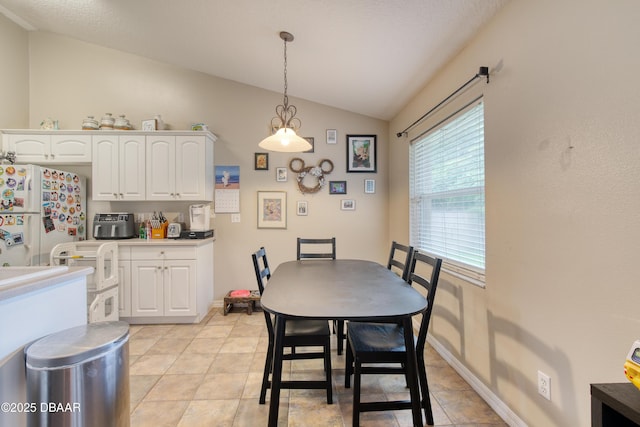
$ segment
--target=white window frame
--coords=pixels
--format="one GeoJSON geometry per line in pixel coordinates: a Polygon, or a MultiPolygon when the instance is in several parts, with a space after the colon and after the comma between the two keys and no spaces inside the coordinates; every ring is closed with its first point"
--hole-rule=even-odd
{"type": "MultiPolygon", "coordinates": [[[[485,287],[486,238],[484,170],[484,106],[481,96],[411,140],[410,153],[410,242],[415,248],[439,257],[443,259],[443,271],[481,287],[485,287]],[[449,188],[430,188],[431,174],[424,174],[427,167],[436,167],[444,165],[436,160],[431,164],[428,159],[434,158],[424,154],[431,149],[438,151],[447,146],[460,146],[460,138],[451,132],[475,114],[473,127],[465,127],[464,131],[476,139],[469,145],[475,145],[475,166],[473,184],[468,187],[460,185],[449,188]],[[435,227],[430,236],[439,236],[442,240],[432,245],[425,243],[429,227],[422,227],[425,222],[425,213],[440,213],[447,225],[447,215],[436,209],[431,210],[426,203],[435,199],[445,200],[460,196],[475,196],[482,196],[481,214],[477,210],[479,206],[475,205],[476,214],[471,216],[475,224],[470,228],[463,226],[462,233],[446,233],[447,226],[435,227]],[[456,254],[456,249],[462,249],[466,241],[456,239],[461,235],[472,243],[472,257],[456,254]],[[464,231],[472,231],[476,233],[471,237],[464,231]],[[467,262],[464,258],[474,258],[476,260],[467,262]]],[[[465,170],[451,170],[452,177],[466,176],[469,172],[465,170]]],[[[447,179],[443,182],[459,182],[447,179]]],[[[442,176],[442,167],[438,176],[442,176]]],[[[450,164],[451,156],[446,161],[450,164]]]]}

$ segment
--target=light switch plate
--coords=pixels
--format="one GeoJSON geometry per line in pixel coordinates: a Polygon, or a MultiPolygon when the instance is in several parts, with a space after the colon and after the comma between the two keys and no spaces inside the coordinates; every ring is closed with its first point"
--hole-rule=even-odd
{"type": "Polygon", "coordinates": [[[241,222],[240,214],[238,213],[231,215],[231,222],[233,223],[237,223],[241,222]]]}

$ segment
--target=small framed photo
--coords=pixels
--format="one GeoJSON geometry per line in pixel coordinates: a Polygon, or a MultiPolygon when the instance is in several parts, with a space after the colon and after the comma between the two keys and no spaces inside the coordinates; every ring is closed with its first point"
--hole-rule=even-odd
{"type": "Polygon", "coordinates": [[[296,212],[298,216],[307,216],[308,214],[308,208],[307,201],[298,201],[297,204],[297,208],[296,212]]]}
{"type": "Polygon", "coordinates": [[[276,168],[276,181],[279,182],[286,182],[287,180],[287,168],[285,167],[280,167],[276,168]]]}
{"type": "Polygon", "coordinates": [[[143,120],[142,123],[141,129],[144,131],[153,131],[157,130],[157,124],[156,119],[149,119],[147,120],[143,120]]]}
{"type": "Polygon", "coordinates": [[[286,229],[286,219],[287,214],[286,203],[286,192],[280,191],[258,191],[258,211],[257,213],[258,221],[257,225],[259,229],[264,229],[268,228],[277,229],[286,229]]]}
{"type": "Polygon", "coordinates": [[[329,144],[337,144],[337,130],[335,129],[327,129],[326,132],[326,143],[329,144]]]}
{"type": "Polygon", "coordinates": [[[345,181],[329,181],[329,193],[332,194],[347,194],[347,182],[345,181]]]}
{"type": "Polygon", "coordinates": [[[365,179],[364,182],[364,192],[367,193],[375,193],[375,180],[373,179],[365,179]]]}
{"type": "Polygon", "coordinates": [[[255,153],[254,162],[254,169],[257,170],[267,170],[269,169],[268,160],[268,153],[255,153]]]}
{"type": "Polygon", "coordinates": [[[314,138],[312,137],[302,137],[306,140],[311,144],[311,148],[308,150],[304,151],[304,153],[314,153],[315,144],[314,143],[314,138]]]}
{"type": "Polygon", "coordinates": [[[341,200],[341,210],[355,210],[355,200],[353,199],[345,199],[341,200]]]}
{"type": "Polygon", "coordinates": [[[347,135],[347,172],[352,172],[377,173],[377,163],[376,159],[377,155],[376,148],[376,135],[347,135]]]}

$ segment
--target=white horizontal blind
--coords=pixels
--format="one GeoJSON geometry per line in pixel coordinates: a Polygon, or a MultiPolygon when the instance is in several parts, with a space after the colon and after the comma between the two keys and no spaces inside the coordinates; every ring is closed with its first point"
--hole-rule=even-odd
{"type": "Polygon", "coordinates": [[[412,145],[410,151],[410,220],[411,246],[443,258],[446,267],[463,276],[484,282],[485,256],[485,205],[484,182],[484,114],[482,102],[477,102],[425,135],[418,138],[412,145]]]}

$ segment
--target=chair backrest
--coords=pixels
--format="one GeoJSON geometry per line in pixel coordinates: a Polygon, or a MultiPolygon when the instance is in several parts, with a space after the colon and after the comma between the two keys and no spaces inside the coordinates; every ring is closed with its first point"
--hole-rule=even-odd
{"type": "Polygon", "coordinates": [[[336,241],[335,236],[331,238],[324,238],[320,239],[312,238],[297,238],[297,260],[306,259],[336,259],[336,241]],[[324,252],[303,252],[301,246],[303,245],[313,245],[322,245],[320,251],[326,251],[324,252]],[[330,245],[330,252],[325,252],[329,249],[326,245],[330,245]]]}
{"type": "Polygon", "coordinates": [[[415,284],[422,286],[427,292],[425,297],[427,300],[427,308],[423,315],[418,335],[416,346],[416,351],[423,352],[425,347],[427,332],[432,312],[441,269],[442,259],[433,257],[414,249],[411,264],[407,282],[412,285],[415,284]],[[428,270],[430,265],[430,272],[428,275],[421,272],[428,270]],[[418,272],[416,269],[418,266],[418,272]]]}
{"type": "Polygon", "coordinates": [[[401,278],[406,281],[410,270],[412,257],[414,249],[412,246],[402,245],[393,240],[391,247],[387,267],[388,269],[393,271],[394,267],[399,269],[401,278]]]}
{"type": "MultiPolygon", "coordinates": [[[[258,287],[261,295],[263,294],[265,285],[271,275],[267,260],[265,248],[261,247],[259,250],[252,254],[252,259],[258,287]]],[[[273,320],[270,313],[266,310],[262,310],[264,314],[267,327],[269,340],[273,342],[274,336],[274,327],[273,320]]]]}
{"type": "Polygon", "coordinates": [[[261,247],[258,251],[252,254],[252,258],[257,282],[259,290],[261,295],[263,294],[266,281],[270,278],[271,274],[266,255],[265,247],[261,247]]]}

